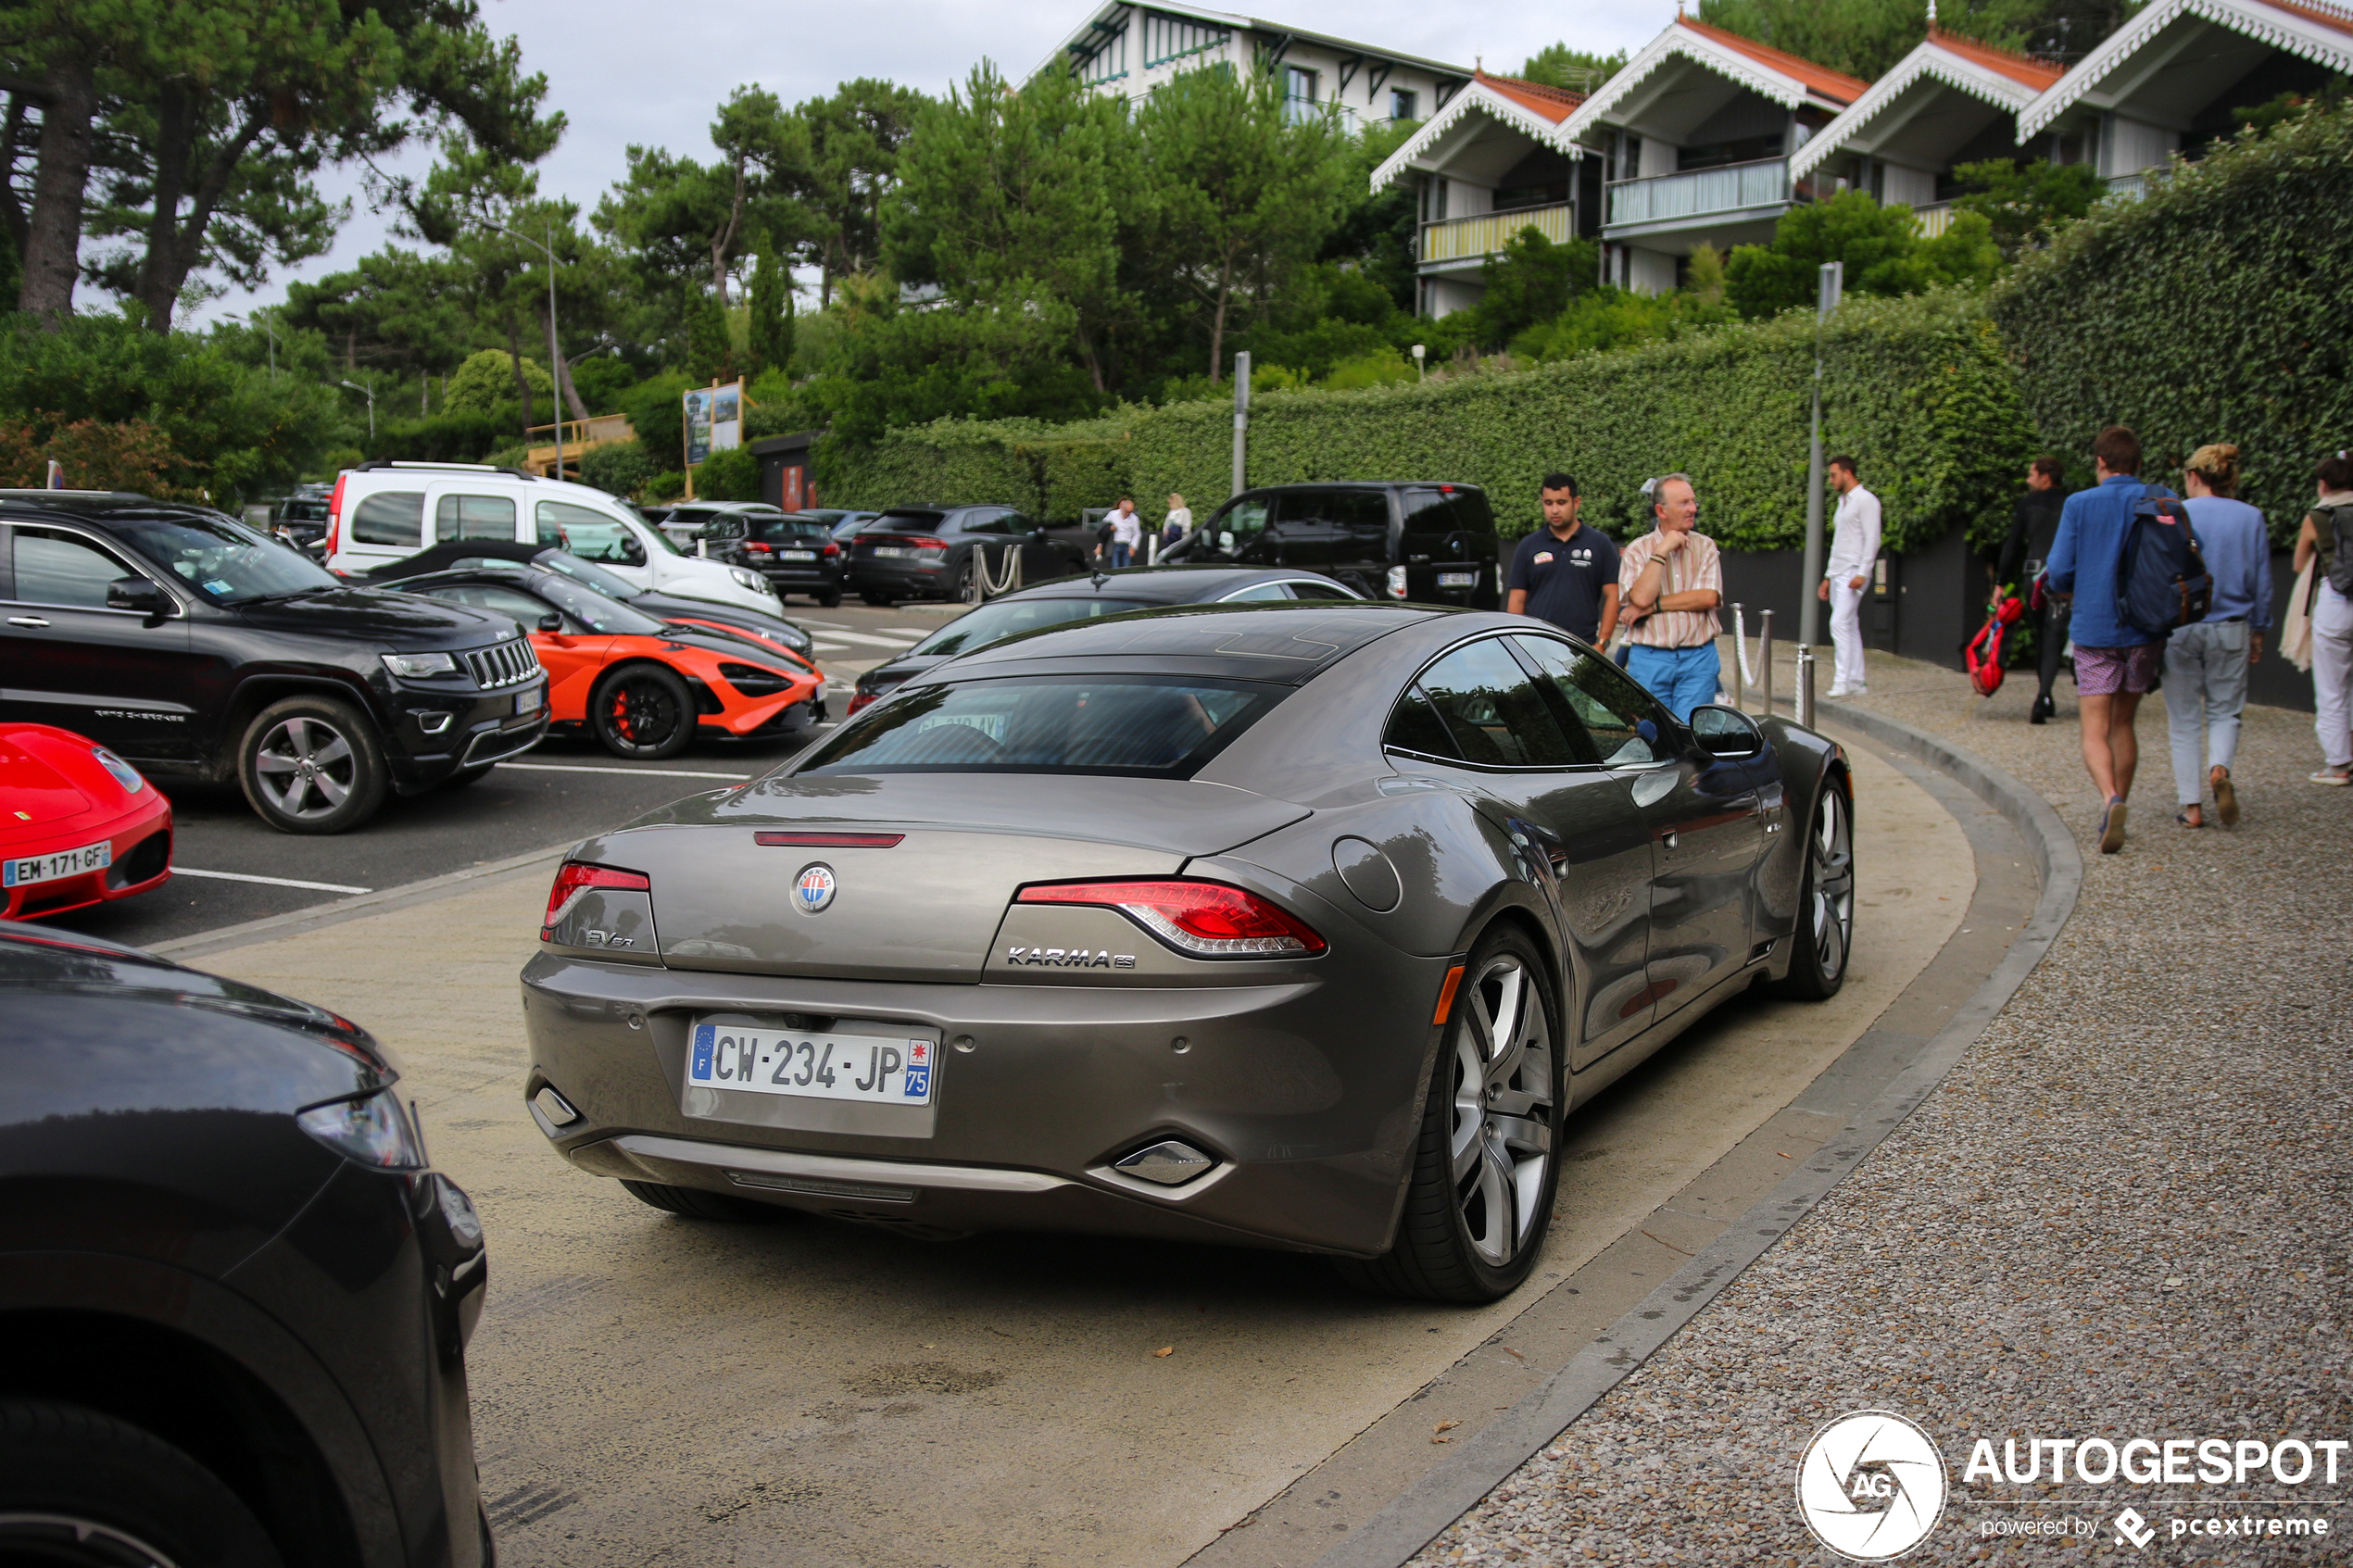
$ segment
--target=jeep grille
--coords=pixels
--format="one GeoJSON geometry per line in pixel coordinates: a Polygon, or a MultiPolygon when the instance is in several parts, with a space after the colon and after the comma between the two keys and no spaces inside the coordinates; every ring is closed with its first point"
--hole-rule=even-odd
{"type": "Polygon", "coordinates": [[[519,637],[485,648],[468,651],[462,655],[470,673],[480,687],[494,688],[517,684],[536,678],[543,670],[528,639],[519,637]]]}

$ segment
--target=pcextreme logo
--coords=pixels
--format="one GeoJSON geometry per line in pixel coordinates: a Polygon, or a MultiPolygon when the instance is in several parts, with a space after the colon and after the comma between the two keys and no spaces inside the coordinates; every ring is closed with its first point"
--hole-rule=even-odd
{"type": "Polygon", "coordinates": [[[1796,1481],[1796,1504],[1810,1531],[1827,1549],[1854,1561],[1879,1562],[1899,1557],[1919,1544],[1934,1528],[1944,1512],[1949,1481],[1941,1453],[1923,1429],[1900,1414],[1866,1410],[1835,1419],[1816,1431],[1801,1460],[1796,1481]]]}

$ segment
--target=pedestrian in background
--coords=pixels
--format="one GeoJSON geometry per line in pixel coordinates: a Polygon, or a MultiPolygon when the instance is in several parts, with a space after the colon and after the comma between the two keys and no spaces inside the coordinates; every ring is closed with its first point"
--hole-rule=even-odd
{"type": "Polygon", "coordinates": [[[2118,600],[2119,570],[2135,507],[2145,494],[2171,498],[2171,490],[2145,484],[2137,477],[2142,459],[2141,442],[2130,428],[2114,424],[2101,431],[2093,445],[2096,484],[2065,499],[2046,575],[2053,591],[2073,594],[2072,621],[2082,756],[2103,802],[2098,841],[2101,853],[2117,853],[2124,843],[2129,797],[2137,765],[2136,711],[2143,696],[2158,684],[2163,642],[2122,623],[2118,600]]]}
{"type": "Polygon", "coordinates": [[[1142,528],[1132,496],[1122,495],[1115,509],[1107,520],[1113,531],[1109,546],[1110,565],[1115,571],[1130,566],[1142,539],[1142,528]]]}
{"type": "Polygon", "coordinates": [[[1617,628],[1619,601],[1619,553],[1613,542],[1579,521],[1579,496],[1574,477],[1555,471],[1541,481],[1539,498],[1544,525],[1521,540],[1515,552],[1507,577],[1507,612],[1533,616],[1598,646],[1605,644],[1617,628]]]}
{"type": "Polygon", "coordinates": [[[2347,558],[2353,550],[2353,459],[2342,449],[2321,463],[2317,475],[2318,504],[2303,520],[2295,547],[2294,565],[2299,574],[2311,566],[2310,652],[2315,692],[2316,733],[2323,753],[2323,767],[2308,776],[2312,783],[2334,785],[2353,784],[2353,561],[2347,558]]]}
{"type": "Polygon", "coordinates": [[[2210,782],[2221,823],[2234,826],[2240,816],[2232,772],[2252,663],[2259,659],[2271,623],[2272,583],[2268,531],[2259,509],[2234,498],[2239,474],[2239,447],[2215,443],[2196,449],[2185,468],[2185,507],[2213,583],[2210,610],[2202,621],[2176,629],[2165,644],[2163,688],[2177,797],[2182,806],[2176,820],[2191,829],[2204,826],[2203,788],[2210,782]],[[2202,783],[2200,760],[2208,763],[2202,783]]]}
{"type": "Polygon", "coordinates": [[[2044,724],[2056,711],[2052,693],[2068,637],[2070,602],[2068,596],[2031,589],[2027,578],[2049,558],[2066,495],[2063,483],[2063,465],[2055,457],[2034,458],[2027,473],[2027,493],[2014,504],[2012,521],[1994,569],[1994,587],[2040,597],[2042,615],[2035,633],[2039,692],[2030,709],[2029,723],[2044,724]]]}
{"type": "Polygon", "coordinates": [[[1868,695],[1860,608],[1878,558],[1883,533],[1881,501],[1860,483],[1856,459],[1850,455],[1831,458],[1828,475],[1840,498],[1835,514],[1832,545],[1824,579],[1818,588],[1818,596],[1831,604],[1830,625],[1834,651],[1834,668],[1830,697],[1868,695]]]}
{"type": "Polygon", "coordinates": [[[1171,493],[1168,498],[1168,509],[1160,538],[1160,550],[1164,555],[1190,533],[1193,526],[1193,517],[1181,494],[1171,493]]]}
{"type": "Polygon", "coordinates": [[[1655,530],[1622,548],[1619,571],[1621,615],[1630,624],[1628,671],[1680,721],[1687,721],[1692,709],[1715,700],[1721,668],[1715,640],[1721,633],[1718,612],[1722,592],[1721,558],[1716,543],[1695,532],[1698,508],[1694,487],[1687,475],[1676,473],[1656,481],[1651,494],[1655,530]]]}

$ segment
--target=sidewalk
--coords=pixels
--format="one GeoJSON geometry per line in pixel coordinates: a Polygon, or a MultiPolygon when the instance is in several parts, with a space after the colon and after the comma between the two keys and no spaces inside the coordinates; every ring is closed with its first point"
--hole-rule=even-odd
{"type": "Polygon", "coordinates": [[[1850,1411],[1886,1409],[1916,1420],[1942,1448],[1952,1486],[1944,1516],[1907,1562],[2317,1562],[2347,1560],[2353,1468],[2292,1486],[2259,1470],[2243,1486],[2099,1486],[1963,1482],[1974,1441],[2029,1437],[2332,1439],[2353,1437],[2353,1390],[2344,1336],[2353,1225],[2347,1205],[2353,1102],[2353,793],[2305,784],[2317,754],[2309,715],[2250,708],[2235,771],[2246,818],[2235,831],[2176,826],[2161,698],[2145,708],[2131,841],[2119,856],[2095,852],[2097,804],[2079,759],[2072,687],[2062,677],[2052,723],[2028,726],[2031,677],[1982,702],[1959,674],[1873,654],[1869,709],[1930,732],[2009,771],[2053,800],[2084,853],[2085,887],[2059,944],[1923,1107],[1683,1333],[1413,1561],[1416,1562],[1830,1562],[1793,1504],[1798,1459],[1818,1426],[1850,1411]],[[2332,1519],[2327,1539],[2174,1537],[2173,1524],[2225,1514],[2332,1519]],[[2090,1521],[2084,1536],[1986,1535],[1988,1522],[2090,1521]],[[2147,1552],[2121,1544],[2110,1522],[2129,1504],[2159,1531],[2147,1552]]]}

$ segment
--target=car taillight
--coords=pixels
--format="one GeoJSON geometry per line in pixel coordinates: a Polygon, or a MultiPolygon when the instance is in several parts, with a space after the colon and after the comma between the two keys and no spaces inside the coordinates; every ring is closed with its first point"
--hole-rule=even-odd
{"type": "Polygon", "coordinates": [[[1172,947],[1192,956],[1248,958],[1319,955],[1328,944],[1310,927],[1268,900],[1245,890],[1216,883],[1184,881],[1144,881],[1032,884],[1018,891],[1015,902],[1036,904],[1076,904],[1118,909],[1172,947]]]}
{"type": "Polygon", "coordinates": [[[573,898],[591,888],[609,888],[650,892],[650,880],[645,873],[606,866],[569,860],[560,865],[552,885],[543,922],[542,940],[547,940],[573,898]]]}
{"type": "Polygon", "coordinates": [[[854,716],[877,699],[879,694],[861,690],[853,695],[845,711],[845,717],[854,716]]]}
{"type": "Polygon", "coordinates": [[[325,555],[330,560],[340,551],[340,532],[347,475],[339,472],[330,497],[325,555]]]}
{"type": "Polygon", "coordinates": [[[825,558],[830,558],[838,557],[842,552],[837,543],[828,542],[823,546],[822,555],[825,558]]]}
{"type": "Polygon", "coordinates": [[[772,546],[765,543],[751,541],[745,544],[744,547],[748,553],[767,554],[772,554],[772,546]]]}
{"type": "Polygon", "coordinates": [[[924,536],[909,536],[901,539],[900,543],[906,546],[918,548],[946,550],[949,546],[947,541],[937,537],[924,536]]]}

